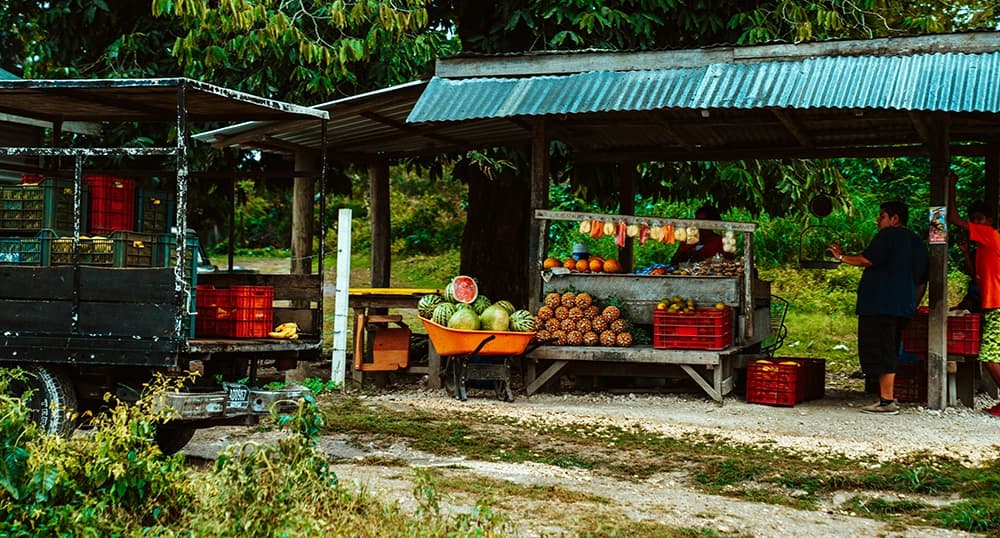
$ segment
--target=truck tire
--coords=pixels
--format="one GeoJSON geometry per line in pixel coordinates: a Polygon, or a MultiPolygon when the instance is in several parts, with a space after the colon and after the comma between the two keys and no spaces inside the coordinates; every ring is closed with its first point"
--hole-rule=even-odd
{"type": "Polygon", "coordinates": [[[31,411],[31,418],[46,434],[69,436],[76,428],[75,416],[77,408],[77,399],[74,387],[68,375],[62,369],[38,365],[20,368],[26,373],[23,380],[15,380],[10,386],[10,393],[18,397],[30,390],[32,394],[24,403],[31,411]]]}
{"type": "Polygon", "coordinates": [[[188,425],[175,423],[158,424],[155,440],[162,453],[167,455],[171,455],[176,453],[186,446],[193,436],[197,428],[188,425]]]}

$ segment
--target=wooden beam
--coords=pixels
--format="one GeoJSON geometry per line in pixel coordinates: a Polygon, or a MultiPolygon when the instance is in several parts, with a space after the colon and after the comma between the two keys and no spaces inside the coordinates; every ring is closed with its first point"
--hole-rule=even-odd
{"type": "Polygon", "coordinates": [[[858,40],[824,41],[809,43],[750,46],[743,47],[723,46],[714,48],[632,52],[580,51],[556,53],[528,53],[519,55],[455,57],[436,60],[435,76],[445,78],[519,76],[532,75],[580,73],[590,71],[616,71],[682,69],[719,64],[755,63],[765,61],[804,59],[827,56],[892,56],[949,52],[976,53],[993,53],[1000,48],[1000,35],[994,32],[960,33],[858,40]]]}
{"type": "MultiPolygon", "coordinates": [[[[437,133],[435,127],[428,127],[424,126],[418,127],[413,124],[409,124],[369,111],[364,111],[359,114],[360,116],[382,124],[390,126],[399,130],[402,134],[419,136],[433,140],[446,142],[453,145],[463,143],[460,140],[437,133]]],[[[402,136],[397,134],[396,137],[402,136]]]]}
{"type": "MultiPolygon", "coordinates": [[[[929,312],[928,325],[928,357],[927,361],[928,375],[928,407],[934,409],[943,409],[948,405],[947,376],[947,312],[948,308],[947,291],[948,247],[947,243],[930,245],[928,297],[929,312]]],[[[949,129],[949,116],[943,113],[933,114],[928,123],[932,127],[928,132],[930,137],[927,146],[931,156],[930,179],[930,207],[946,206],[948,185],[947,176],[950,164],[949,129]]],[[[916,211],[914,216],[923,221],[926,228],[928,213],[916,211]]]]}
{"type": "MultiPolygon", "coordinates": [[[[619,213],[625,215],[630,215],[634,214],[636,183],[636,163],[632,162],[621,162],[618,167],[619,175],[620,208],[619,213]]],[[[631,273],[634,265],[633,255],[634,247],[634,239],[626,237],[625,246],[619,249],[619,259],[624,273],[631,273]]]]}
{"type": "Polygon", "coordinates": [[[390,207],[389,198],[390,193],[389,184],[389,164],[385,161],[370,163],[368,169],[370,186],[371,208],[370,218],[372,228],[371,245],[371,287],[390,287],[391,243],[390,207]]]}
{"type": "Polygon", "coordinates": [[[984,182],[984,200],[989,212],[989,216],[993,217],[993,222],[998,222],[998,208],[1000,192],[1000,144],[991,144],[985,155],[984,182]]]}
{"type": "Polygon", "coordinates": [[[538,119],[533,127],[531,150],[531,186],[529,220],[528,254],[527,259],[535,263],[527,263],[528,301],[528,310],[537,311],[541,300],[542,284],[537,261],[544,259],[547,245],[548,221],[534,218],[535,211],[548,208],[548,194],[550,185],[549,170],[549,140],[547,130],[547,125],[544,119],[538,119]]]}
{"type": "MultiPolygon", "coordinates": [[[[810,148],[777,146],[765,148],[715,149],[700,149],[693,151],[684,151],[673,148],[644,148],[622,149],[610,151],[591,151],[575,154],[570,157],[574,162],[587,163],[609,163],[627,160],[638,162],[661,161],[726,161],[749,160],[786,159],[871,158],[879,158],[929,155],[927,147],[923,145],[903,145],[899,146],[836,147],[824,147],[810,148]]],[[[987,154],[988,146],[982,144],[950,146],[951,155],[980,156],[987,154]]]]}
{"type": "Polygon", "coordinates": [[[661,118],[655,121],[655,124],[661,128],[676,144],[688,151],[696,151],[697,148],[689,142],[689,137],[684,136],[679,129],[669,122],[661,118]]]}
{"type": "MultiPolygon", "coordinates": [[[[302,153],[318,153],[319,150],[310,146],[303,145],[290,142],[266,135],[259,135],[252,139],[241,142],[241,146],[249,147],[281,153],[287,153],[291,154],[302,153]]],[[[223,149],[233,145],[230,141],[226,139],[212,143],[212,147],[223,149]]]]}
{"type": "Polygon", "coordinates": [[[923,143],[926,145],[931,143],[933,139],[933,135],[922,114],[912,110],[908,112],[908,116],[915,129],[923,143]]]}
{"type": "Polygon", "coordinates": [[[295,154],[295,170],[307,170],[313,173],[306,177],[297,177],[293,178],[291,240],[291,253],[290,274],[312,274],[313,234],[315,187],[316,182],[315,177],[318,172],[317,157],[313,151],[295,154]]]}
{"type": "Polygon", "coordinates": [[[808,148],[815,147],[815,143],[795,116],[783,110],[777,109],[772,109],[773,113],[790,133],[794,136],[801,146],[808,148]]]}

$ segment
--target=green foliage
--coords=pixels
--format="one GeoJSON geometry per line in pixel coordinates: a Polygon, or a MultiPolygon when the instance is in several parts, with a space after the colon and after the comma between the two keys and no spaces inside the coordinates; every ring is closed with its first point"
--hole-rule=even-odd
{"type": "Polygon", "coordinates": [[[0,425],[5,455],[3,462],[4,489],[0,493],[0,535],[109,535],[131,526],[153,529],[177,524],[185,518],[194,500],[190,488],[185,486],[186,471],[181,456],[164,456],[153,442],[157,426],[170,418],[170,412],[159,405],[157,396],[168,390],[175,390],[182,379],[159,378],[146,387],[147,393],[132,406],[106,395],[110,409],[92,419],[93,434],[69,439],[45,435],[25,424],[26,412],[20,400],[0,394],[0,425]]]}
{"type": "Polygon", "coordinates": [[[467,189],[449,175],[435,180],[409,171],[401,171],[391,180],[390,205],[393,209],[391,220],[394,237],[394,252],[404,255],[433,254],[451,250],[460,246],[464,229],[467,189]]]}
{"type": "Polygon", "coordinates": [[[313,394],[318,395],[327,392],[339,391],[341,388],[338,383],[331,379],[325,380],[313,377],[308,377],[302,383],[302,385],[308,388],[313,394]]]}

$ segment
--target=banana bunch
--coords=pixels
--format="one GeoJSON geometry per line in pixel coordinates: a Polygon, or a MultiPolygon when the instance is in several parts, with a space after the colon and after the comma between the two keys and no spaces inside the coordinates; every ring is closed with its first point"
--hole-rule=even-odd
{"type": "Polygon", "coordinates": [[[293,322],[279,324],[273,331],[268,333],[269,338],[296,340],[299,336],[298,334],[299,328],[297,324],[293,322]]]}

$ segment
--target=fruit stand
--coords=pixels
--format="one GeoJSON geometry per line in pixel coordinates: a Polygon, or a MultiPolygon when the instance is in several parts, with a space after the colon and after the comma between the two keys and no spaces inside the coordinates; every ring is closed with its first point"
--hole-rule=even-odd
{"type": "MultiPolygon", "coordinates": [[[[644,228],[665,227],[684,229],[718,230],[742,236],[742,270],[718,274],[696,274],[692,271],[656,274],[618,274],[574,272],[561,268],[542,271],[542,296],[573,290],[597,297],[616,297],[619,301],[621,314],[637,325],[654,325],[656,338],[652,344],[634,344],[620,347],[609,345],[542,345],[526,353],[526,392],[530,395],[572,363],[574,371],[603,375],[627,375],[652,368],[668,377],[676,374],[689,376],[711,397],[719,402],[733,387],[735,369],[744,366],[748,359],[760,357],[759,349],[770,329],[770,283],[757,279],[753,264],[753,234],[757,225],[752,223],[660,218],[639,216],[537,210],[534,218],[546,221],[610,222],[617,228],[640,225],[644,228]],[[656,310],[665,297],[684,297],[697,305],[713,305],[713,309],[690,309],[678,326],[667,314],[656,310]]],[[[538,259],[545,259],[545,242],[541,240],[538,259]]],[[[542,226],[543,237],[548,226],[542,226]]]]}

